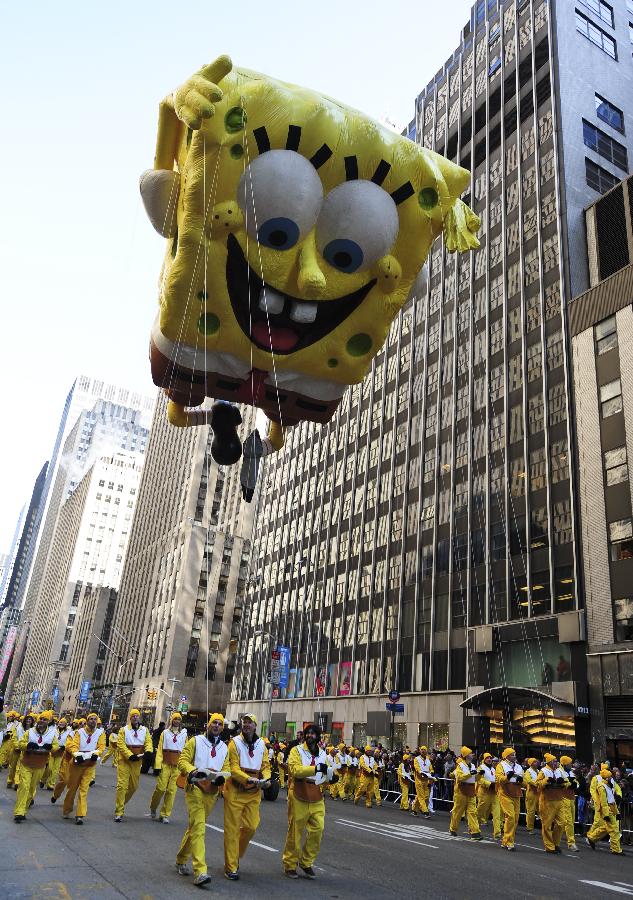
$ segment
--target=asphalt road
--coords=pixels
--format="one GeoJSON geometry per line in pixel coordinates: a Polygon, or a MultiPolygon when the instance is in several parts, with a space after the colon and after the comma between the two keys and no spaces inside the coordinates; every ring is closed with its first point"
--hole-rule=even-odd
{"type": "MultiPolygon", "coordinates": [[[[519,830],[517,852],[509,855],[490,839],[478,844],[448,835],[448,815],[439,811],[431,821],[415,818],[389,805],[371,810],[327,799],[326,830],[317,866],[318,881],[290,881],[282,875],[281,854],[286,832],[286,805],[283,793],[276,803],[262,802],[262,824],[241,865],[239,882],[232,883],[223,878],[221,801],[214,810],[207,833],[207,860],[213,880],[205,889],[217,897],[262,898],[273,900],[311,896],[336,900],[389,900],[393,898],[445,898],[503,900],[514,897],[560,900],[633,895],[633,852],[625,847],[626,857],[613,857],[604,843],[594,853],[580,841],[580,854],[546,855],[538,838],[519,830]]],[[[122,823],[113,823],[115,770],[108,765],[98,768],[97,782],[89,795],[89,814],[82,829],[61,817],[61,803],[50,805],[50,792],[40,791],[25,823],[16,826],[13,821],[14,793],[0,786],[0,897],[15,900],[172,900],[176,897],[197,896],[191,879],[177,875],[173,861],[187,821],[183,796],[179,796],[169,825],[152,821],[146,813],[155,778],[145,775],[122,823]]]]}

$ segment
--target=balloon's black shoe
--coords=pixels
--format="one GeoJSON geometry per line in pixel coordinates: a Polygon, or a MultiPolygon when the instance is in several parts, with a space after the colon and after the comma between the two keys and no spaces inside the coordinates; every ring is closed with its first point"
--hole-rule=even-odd
{"type": "Polygon", "coordinates": [[[221,465],[232,465],[240,459],[242,454],[242,445],[237,432],[237,427],[243,420],[237,407],[230,403],[223,401],[217,401],[213,404],[210,424],[214,434],[211,450],[214,460],[221,465]]]}

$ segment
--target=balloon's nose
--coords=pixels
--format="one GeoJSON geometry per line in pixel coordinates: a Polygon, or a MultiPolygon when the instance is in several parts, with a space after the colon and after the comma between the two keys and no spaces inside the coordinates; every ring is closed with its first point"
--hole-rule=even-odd
{"type": "Polygon", "coordinates": [[[319,264],[314,229],[307,235],[299,254],[297,283],[300,294],[311,299],[321,297],[325,292],[327,285],[325,276],[319,264]]]}

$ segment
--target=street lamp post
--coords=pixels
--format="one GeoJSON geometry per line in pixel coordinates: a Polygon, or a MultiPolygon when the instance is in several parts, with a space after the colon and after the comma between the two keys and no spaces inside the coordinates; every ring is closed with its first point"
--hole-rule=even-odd
{"type": "Polygon", "coordinates": [[[116,694],[120,680],[123,667],[129,663],[134,661],[136,657],[132,657],[127,660],[120,663],[117,674],[117,678],[113,690],[112,701],[110,710],[110,714],[108,724],[108,728],[112,727],[111,726],[114,709],[114,705],[116,694]]]}

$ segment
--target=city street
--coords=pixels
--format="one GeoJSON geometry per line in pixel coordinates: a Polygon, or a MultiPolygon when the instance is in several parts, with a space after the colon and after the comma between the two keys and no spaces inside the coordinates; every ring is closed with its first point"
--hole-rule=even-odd
{"type": "MultiPolygon", "coordinates": [[[[371,810],[327,799],[326,834],[317,863],[318,882],[290,881],[282,875],[281,856],[286,830],[286,806],[283,792],[277,803],[262,802],[262,824],[242,864],[239,884],[230,883],[222,877],[222,808],[219,802],[209,822],[206,854],[213,880],[205,889],[220,897],[281,898],[311,895],[342,900],[378,900],[401,897],[470,898],[505,900],[509,897],[558,898],[588,898],[633,895],[633,853],[627,846],[625,858],[612,857],[604,843],[594,853],[581,841],[579,854],[546,855],[537,836],[531,837],[519,830],[517,852],[509,855],[490,839],[475,845],[466,838],[447,835],[448,815],[440,811],[430,823],[388,806],[371,810]]],[[[40,900],[159,900],[196,894],[191,878],[177,876],[174,859],[185,825],[185,805],[180,794],[169,826],[151,821],[146,814],[155,778],[145,775],[122,824],[113,823],[115,770],[108,766],[98,768],[97,783],[90,791],[88,817],[82,829],[61,817],[61,802],[52,807],[49,792],[40,792],[26,822],[16,826],[11,811],[15,794],[0,788],[0,898],[40,900]]]]}

